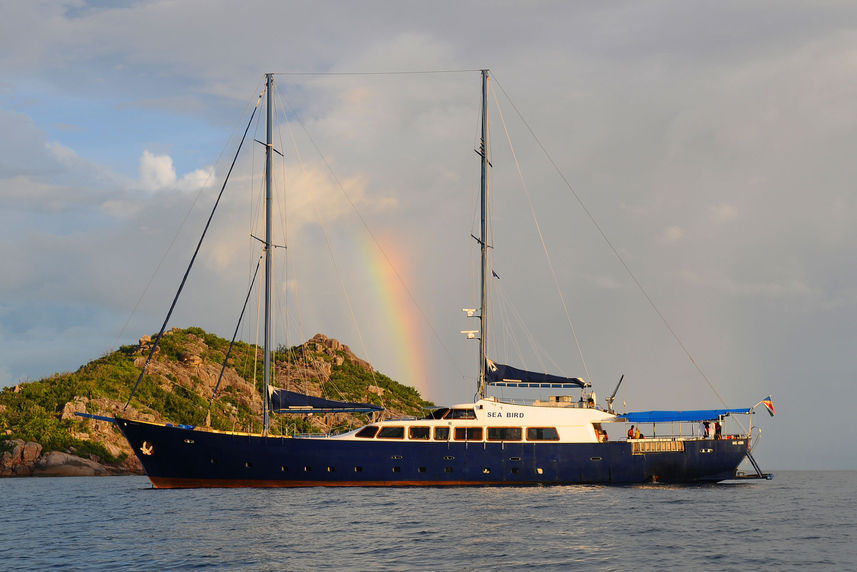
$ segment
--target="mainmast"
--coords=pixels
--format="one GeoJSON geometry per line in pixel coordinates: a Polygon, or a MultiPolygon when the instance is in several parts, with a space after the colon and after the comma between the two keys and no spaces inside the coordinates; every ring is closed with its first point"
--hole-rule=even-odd
{"type": "Polygon", "coordinates": [[[267,95],[266,104],[267,117],[266,126],[266,161],[265,204],[266,222],[265,235],[265,289],[264,316],[264,362],[263,415],[263,435],[267,435],[269,428],[269,389],[271,374],[271,354],[269,345],[271,340],[271,301],[272,239],[271,235],[272,217],[272,154],[273,150],[272,131],[272,100],[273,74],[269,72],[266,76],[266,91],[267,95]]]}
{"type": "Polygon", "coordinates": [[[488,314],[487,291],[488,269],[488,200],[489,178],[488,169],[490,165],[489,158],[489,120],[487,95],[488,97],[489,70],[481,69],[482,79],[482,119],[480,152],[481,158],[481,228],[480,232],[481,266],[480,334],[480,360],[478,398],[483,399],[486,394],[486,374],[488,343],[488,314]]]}

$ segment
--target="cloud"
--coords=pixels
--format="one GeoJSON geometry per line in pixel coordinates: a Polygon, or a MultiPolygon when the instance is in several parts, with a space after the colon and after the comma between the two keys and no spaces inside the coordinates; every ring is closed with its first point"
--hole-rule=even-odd
{"type": "Polygon", "coordinates": [[[730,296],[753,297],[772,299],[793,298],[808,298],[818,293],[803,281],[798,279],[791,278],[775,281],[759,282],[737,280],[727,276],[707,274],[701,275],[686,269],[680,273],[685,282],[701,287],[713,289],[730,296]]]}
{"type": "Polygon", "coordinates": [[[679,240],[684,236],[684,232],[682,228],[678,226],[669,226],[664,230],[663,237],[667,242],[675,242],[679,240]]]}
{"type": "Polygon", "coordinates": [[[709,207],[711,220],[716,223],[722,223],[734,220],[738,217],[738,210],[733,205],[722,203],[709,207]]]}
{"type": "Polygon", "coordinates": [[[214,182],[214,167],[207,167],[190,172],[179,178],[174,167],[173,160],[169,155],[156,155],[145,149],[140,159],[139,171],[141,187],[145,190],[152,192],[167,190],[192,191],[211,186],[214,182]]]}

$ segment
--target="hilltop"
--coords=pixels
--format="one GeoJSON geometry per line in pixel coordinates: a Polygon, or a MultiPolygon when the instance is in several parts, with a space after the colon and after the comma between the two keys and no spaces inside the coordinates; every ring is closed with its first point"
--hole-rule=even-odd
{"type": "MultiPolygon", "coordinates": [[[[137,457],[113,423],[77,417],[76,412],[112,417],[116,415],[152,421],[204,426],[219,430],[260,431],[262,424],[262,350],[254,345],[236,341],[209,414],[208,405],[222,368],[229,341],[194,327],[166,332],[128,408],[122,410],[153,343],[150,336],[141,337],[139,344],[124,346],[69,373],[59,373],[38,381],[24,383],[0,390],[0,476],[142,473],[137,457]]],[[[385,407],[382,417],[417,415],[429,404],[417,391],[382,374],[340,342],[319,333],[301,345],[276,349],[271,381],[274,386],[325,398],[373,403],[385,407]]],[[[368,415],[341,413],[324,415],[272,415],[271,434],[341,432],[369,422],[368,415]]]]}

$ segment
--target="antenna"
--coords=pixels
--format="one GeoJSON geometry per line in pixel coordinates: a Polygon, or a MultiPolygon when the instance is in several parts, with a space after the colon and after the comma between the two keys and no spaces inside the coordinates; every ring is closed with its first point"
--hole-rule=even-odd
{"type": "Polygon", "coordinates": [[[618,383],[611,396],[606,399],[607,407],[609,413],[614,413],[613,408],[613,404],[616,395],[621,385],[624,378],[624,374],[622,374],[618,383]]]}

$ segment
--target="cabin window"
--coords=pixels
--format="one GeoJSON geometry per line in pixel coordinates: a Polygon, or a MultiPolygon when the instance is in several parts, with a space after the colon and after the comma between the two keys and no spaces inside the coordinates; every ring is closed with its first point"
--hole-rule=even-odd
{"type": "Polygon", "coordinates": [[[445,417],[447,419],[476,419],[475,411],[472,409],[460,409],[452,408],[449,412],[445,417]]]}
{"type": "Polygon", "coordinates": [[[430,435],[430,428],[426,426],[414,426],[409,428],[408,436],[410,440],[411,439],[428,440],[430,435]]]}
{"type": "Polygon", "coordinates": [[[519,427],[489,427],[487,430],[487,441],[518,441],[522,440],[522,429],[519,427]]]}
{"type": "Polygon", "coordinates": [[[531,427],[527,429],[527,440],[532,441],[553,441],[560,440],[556,429],[551,427],[531,427]]]}
{"type": "Polygon", "coordinates": [[[387,426],[381,428],[377,435],[377,438],[398,439],[404,439],[404,426],[387,426]]]}
{"type": "Polygon", "coordinates": [[[436,427],[434,430],[434,439],[437,440],[445,441],[449,439],[449,427],[436,427]]]}
{"type": "Polygon", "coordinates": [[[482,427],[456,427],[454,434],[455,440],[480,441],[482,440],[482,427]]]}
{"type": "Polygon", "coordinates": [[[373,438],[377,432],[379,428],[378,426],[371,426],[371,425],[363,428],[358,431],[355,435],[355,437],[362,438],[373,438]]]}

